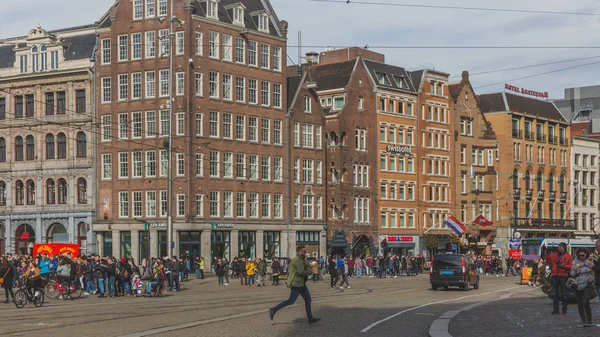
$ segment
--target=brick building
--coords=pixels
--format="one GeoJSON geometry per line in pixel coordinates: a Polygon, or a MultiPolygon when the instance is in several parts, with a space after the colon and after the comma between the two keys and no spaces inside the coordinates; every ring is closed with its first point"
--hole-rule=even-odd
{"type": "MultiPolygon", "coordinates": [[[[173,136],[173,181],[174,254],[232,257],[237,256],[260,257],[293,255],[297,235],[305,242],[313,243],[321,236],[322,224],[305,217],[290,228],[290,194],[305,186],[286,188],[286,179],[291,179],[293,170],[285,159],[292,135],[286,127],[287,80],[283,70],[285,65],[287,22],[279,20],[269,1],[183,0],[149,2],[119,0],[100,20],[98,30],[100,34],[98,88],[99,115],[102,131],[98,140],[99,215],[95,228],[103,255],[164,256],[167,251],[167,180],[168,156],[164,144],[170,129],[173,136]],[[171,115],[167,106],[169,93],[173,96],[171,115]],[[174,65],[170,75],[170,56],[174,65]],[[174,33],[169,37],[170,24],[174,33]]],[[[313,132],[313,144],[320,138],[313,132]]],[[[304,137],[310,136],[307,125],[304,137]]]]}
{"type": "Polygon", "coordinates": [[[498,190],[497,197],[500,216],[497,242],[508,248],[508,239],[512,237],[515,231],[519,231],[523,237],[572,237],[576,229],[568,214],[569,205],[570,163],[570,126],[553,103],[546,101],[510,93],[498,93],[479,95],[480,108],[491,125],[497,136],[499,152],[498,181],[498,190]]]}
{"type": "Polygon", "coordinates": [[[28,35],[0,40],[0,239],[0,253],[30,254],[33,243],[71,242],[79,243],[82,254],[94,250],[90,226],[92,222],[94,209],[93,150],[92,144],[93,132],[92,121],[93,117],[91,60],[96,42],[94,25],[51,31],[46,31],[39,26],[29,31],[28,35]]]}
{"type": "Polygon", "coordinates": [[[472,222],[479,215],[483,215],[488,220],[496,223],[499,219],[499,202],[497,198],[497,171],[499,164],[497,137],[486,117],[480,110],[478,100],[469,80],[469,73],[464,71],[460,82],[448,86],[452,102],[455,131],[453,137],[454,146],[453,155],[454,201],[453,213],[468,229],[467,236],[474,239],[475,245],[471,248],[478,253],[491,254],[494,241],[497,231],[497,225],[481,226],[472,222]]]}

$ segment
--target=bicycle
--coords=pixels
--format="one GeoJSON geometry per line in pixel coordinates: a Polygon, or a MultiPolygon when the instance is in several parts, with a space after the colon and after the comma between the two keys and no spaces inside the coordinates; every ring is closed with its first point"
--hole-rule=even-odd
{"type": "Polygon", "coordinates": [[[60,281],[57,277],[56,279],[50,280],[45,289],[47,296],[53,299],[57,299],[62,296],[63,300],[74,299],[78,299],[82,296],[83,292],[83,288],[78,280],[72,281],[65,281],[67,280],[60,281]]]}
{"type": "Polygon", "coordinates": [[[28,303],[33,303],[35,307],[40,307],[43,305],[45,298],[44,292],[41,286],[35,286],[31,288],[28,287],[27,282],[21,282],[19,289],[15,294],[13,298],[13,301],[16,307],[20,309],[24,307],[28,303]]]}

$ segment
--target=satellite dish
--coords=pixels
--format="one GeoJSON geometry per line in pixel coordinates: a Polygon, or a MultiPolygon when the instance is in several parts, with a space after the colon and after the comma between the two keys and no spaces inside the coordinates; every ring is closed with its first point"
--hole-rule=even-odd
{"type": "Polygon", "coordinates": [[[520,239],[521,237],[521,233],[519,232],[515,232],[513,235],[514,238],[516,239],[520,239]]]}

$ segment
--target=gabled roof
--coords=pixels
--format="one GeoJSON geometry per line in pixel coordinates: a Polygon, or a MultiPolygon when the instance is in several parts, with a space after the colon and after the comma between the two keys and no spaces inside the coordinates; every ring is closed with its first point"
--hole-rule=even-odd
{"type": "Polygon", "coordinates": [[[414,71],[410,72],[410,76],[412,80],[413,86],[417,91],[419,91],[421,82],[424,72],[424,70],[417,70],[419,71],[414,71]]]}
{"type": "Polygon", "coordinates": [[[311,80],[318,82],[317,83],[317,90],[320,91],[345,88],[349,82],[357,60],[353,60],[344,62],[313,66],[310,70],[311,74],[311,80]]]}
{"type": "Polygon", "coordinates": [[[386,64],[364,59],[363,61],[366,67],[374,81],[374,84],[381,87],[390,88],[401,90],[412,91],[416,91],[414,87],[409,74],[404,68],[396,66],[386,64]],[[386,81],[382,83],[378,81],[378,74],[382,74],[387,77],[386,81]],[[398,86],[394,77],[400,80],[404,83],[403,86],[398,86]]]}
{"type": "Polygon", "coordinates": [[[291,106],[293,102],[298,90],[299,90],[302,79],[302,77],[300,76],[296,76],[292,77],[288,77],[287,80],[287,108],[291,108],[291,106]]]}
{"type": "Polygon", "coordinates": [[[560,112],[552,102],[522,96],[503,92],[501,93],[485,94],[479,95],[480,107],[481,111],[485,113],[493,112],[508,111],[517,112],[530,115],[533,115],[557,121],[566,122],[566,120],[560,112]]]}
{"type": "MultiPolygon", "coordinates": [[[[244,27],[248,29],[257,30],[258,32],[258,22],[255,21],[251,14],[252,12],[264,11],[269,14],[269,34],[275,36],[282,37],[279,28],[279,20],[272,7],[269,0],[219,0],[218,13],[219,22],[233,24],[233,19],[228,13],[226,6],[241,3],[245,7],[244,14],[244,27]]],[[[196,15],[206,17],[206,0],[192,0],[193,12],[196,15]]]]}
{"type": "Polygon", "coordinates": [[[462,83],[462,82],[459,83],[449,84],[448,87],[449,92],[451,97],[455,98],[460,92],[461,91],[463,86],[462,83]]]}

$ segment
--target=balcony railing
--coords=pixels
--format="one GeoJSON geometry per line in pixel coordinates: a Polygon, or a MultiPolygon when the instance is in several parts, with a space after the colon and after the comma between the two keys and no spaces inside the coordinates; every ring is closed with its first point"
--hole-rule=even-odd
{"type": "Polygon", "coordinates": [[[529,229],[564,229],[575,230],[576,226],[575,221],[570,219],[555,219],[533,218],[512,218],[512,225],[518,228],[529,229]]]}
{"type": "Polygon", "coordinates": [[[533,140],[534,138],[534,133],[531,131],[527,131],[527,129],[524,133],[524,138],[527,140],[533,140]]]}
{"type": "Polygon", "coordinates": [[[521,189],[519,188],[513,188],[513,197],[515,200],[519,200],[520,199],[520,195],[521,189]]]}
{"type": "Polygon", "coordinates": [[[556,192],[554,191],[550,191],[549,194],[549,201],[551,202],[555,202],[556,198],[556,192]]]}
{"type": "Polygon", "coordinates": [[[530,201],[532,200],[533,193],[533,189],[526,189],[526,199],[530,201]]]}
{"type": "Polygon", "coordinates": [[[548,138],[548,142],[551,144],[556,144],[557,142],[557,137],[553,135],[549,135],[548,138]]]}
{"type": "Polygon", "coordinates": [[[564,146],[568,146],[568,139],[564,137],[560,137],[560,145],[564,146]]]}
{"type": "Polygon", "coordinates": [[[539,190],[537,196],[538,201],[543,201],[543,200],[545,196],[545,191],[543,190],[539,190]]]}
{"type": "Polygon", "coordinates": [[[536,138],[538,142],[545,142],[545,135],[541,133],[538,133],[536,138]]]}
{"type": "Polygon", "coordinates": [[[567,199],[567,192],[560,192],[560,199],[561,203],[566,203],[567,199]]]}
{"type": "Polygon", "coordinates": [[[513,129],[512,132],[512,137],[515,138],[522,138],[522,130],[513,129]]]}

